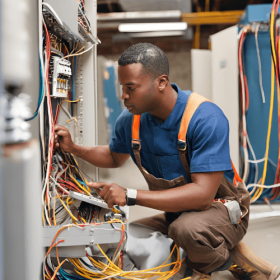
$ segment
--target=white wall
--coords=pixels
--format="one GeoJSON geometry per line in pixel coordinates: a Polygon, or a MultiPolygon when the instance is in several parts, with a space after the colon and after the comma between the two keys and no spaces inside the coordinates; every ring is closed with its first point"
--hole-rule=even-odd
{"type": "Polygon", "coordinates": [[[212,99],[211,92],[211,51],[209,50],[192,49],[191,52],[191,60],[192,82],[192,91],[193,91],[205,97],[210,100],[212,99]]]}
{"type": "Polygon", "coordinates": [[[222,31],[210,36],[211,42],[211,68],[212,94],[211,92],[212,101],[220,107],[228,118],[230,127],[230,141],[231,158],[237,170],[239,170],[239,141],[238,136],[239,126],[238,109],[239,105],[238,72],[238,44],[237,35],[238,33],[237,26],[233,26],[222,31]]]}

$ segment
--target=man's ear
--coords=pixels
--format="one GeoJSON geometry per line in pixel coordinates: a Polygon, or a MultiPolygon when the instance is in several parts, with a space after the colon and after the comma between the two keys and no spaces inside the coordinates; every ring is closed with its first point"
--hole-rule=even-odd
{"type": "Polygon", "coordinates": [[[158,78],[159,80],[159,90],[162,91],[167,87],[169,80],[167,75],[163,75],[158,78]]]}

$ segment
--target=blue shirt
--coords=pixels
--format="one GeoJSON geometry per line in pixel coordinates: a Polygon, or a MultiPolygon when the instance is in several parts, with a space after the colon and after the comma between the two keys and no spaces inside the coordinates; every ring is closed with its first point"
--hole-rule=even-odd
{"type": "MultiPolygon", "coordinates": [[[[158,178],[163,178],[167,180],[172,180],[183,175],[188,182],[187,176],[181,161],[177,147],[178,135],[182,116],[184,112],[191,91],[183,92],[176,84],[171,85],[178,93],[177,101],[171,113],[166,120],[162,122],[156,119],[148,112],[141,115],[140,130],[141,149],[140,154],[143,167],[151,174],[158,178]]],[[[204,102],[199,107],[194,114],[190,122],[187,133],[188,161],[190,165],[190,173],[224,171],[224,175],[229,181],[233,181],[234,174],[231,163],[229,148],[229,126],[228,121],[221,109],[215,104],[208,102],[204,102]]],[[[130,154],[135,163],[136,162],[131,145],[132,135],[132,121],[133,115],[126,108],[117,119],[114,131],[109,144],[110,150],[117,153],[121,153],[130,154]]]]}

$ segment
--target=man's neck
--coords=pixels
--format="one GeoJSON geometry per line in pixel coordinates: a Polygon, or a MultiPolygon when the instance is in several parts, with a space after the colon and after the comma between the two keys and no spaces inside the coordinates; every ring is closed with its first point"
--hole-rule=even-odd
{"type": "Polygon", "coordinates": [[[154,112],[150,112],[152,116],[164,122],[169,116],[174,108],[177,100],[178,95],[177,91],[173,89],[171,85],[170,85],[163,94],[162,98],[162,102],[160,102],[157,106],[157,110],[154,112]]]}

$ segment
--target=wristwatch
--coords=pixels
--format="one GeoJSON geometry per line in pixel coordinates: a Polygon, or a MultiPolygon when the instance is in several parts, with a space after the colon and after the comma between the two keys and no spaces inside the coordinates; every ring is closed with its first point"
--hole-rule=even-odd
{"type": "Polygon", "coordinates": [[[126,198],[127,206],[132,206],[136,205],[137,190],[133,189],[127,189],[126,192],[126,198]]]}

